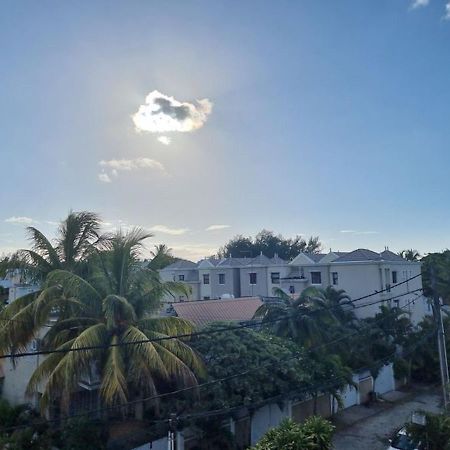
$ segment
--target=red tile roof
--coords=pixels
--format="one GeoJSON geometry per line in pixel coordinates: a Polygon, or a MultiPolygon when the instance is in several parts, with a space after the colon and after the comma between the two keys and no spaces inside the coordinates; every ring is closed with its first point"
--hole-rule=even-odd
{"type": "Polygon", "coordinates": [[[245,298],[210,300],[185,302],[172,304],[177,315],[182,318],[189,320],[195,324],[201,326],[216,321],[244,321],[252,319],[256,311],[263,303],[259,297],[247,297],[245,298]]]}

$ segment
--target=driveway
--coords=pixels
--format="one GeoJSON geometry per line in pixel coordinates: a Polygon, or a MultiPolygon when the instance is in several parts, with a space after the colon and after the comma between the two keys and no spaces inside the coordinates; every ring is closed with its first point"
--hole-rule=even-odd
{"type": "Polygon", "coordinates": [[[335,450],[386,450],[388,447],[388,440],[396,430],[411,418],[411,413],[416,410],[424,410],[430,412],[436,413],[440,412],[441,398],[437,392],[431,391],[417,393],[417,395],[392,406],[382,408],[374,407],[373,414],[367,417],[370,408],[359,406],[355,407],[353,414],[355,416],[360,410],[362,418],[352,425],[346,427],[339,430],[339,425],[333,441],[335,450]]]}

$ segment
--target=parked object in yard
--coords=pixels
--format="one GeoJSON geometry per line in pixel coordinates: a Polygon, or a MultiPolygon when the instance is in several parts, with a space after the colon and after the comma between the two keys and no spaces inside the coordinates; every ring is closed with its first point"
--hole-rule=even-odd
{"type": "Polygon", "coordinates": [[[390,445],[387,450],[419,450],[420,446],[420,442],[414,442],[410,435],[409,436],[405,427],[402,427],[396,434],[392,440],[390,440],[390,445]]]}

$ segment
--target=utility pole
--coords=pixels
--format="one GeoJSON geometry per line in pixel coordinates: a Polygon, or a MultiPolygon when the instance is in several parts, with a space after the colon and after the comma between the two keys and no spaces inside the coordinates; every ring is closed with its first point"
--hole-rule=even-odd
{"type": "Polygon", "coordinates": [[[168,450],[175,450],[175,439],[176,419],[176,414],[170,414],[169,422],[168,441],[168,450]]]}
{"type": "Polygon", "coordinates": [[[448,403],[448,395],[447,391],[449,386],[449,375],[447,357],[446,351],[445,334],[442,317],[441,308],[441,301],[436,289],[436,278],[435,269],[432,264],[430,268],[431,281],[431,285],[433,293],[433,307],[434,317],[437,328],[437,332],[438,348],[440,365],[441,379],[443,392],[444,408],[447,409],[448,403]]]}

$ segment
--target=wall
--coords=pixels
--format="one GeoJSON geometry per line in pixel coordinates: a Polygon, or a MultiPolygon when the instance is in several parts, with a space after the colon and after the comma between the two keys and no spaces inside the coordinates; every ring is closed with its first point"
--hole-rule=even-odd
{"type": "Polygon", "coordinates": [[[268,296],[267,273],[267,268],[259,266],[246,266],[242,268],[241,267],[240,271],[241,297],[261,296],[268,296]],[[254,285],[250,285],[250,281],[249,274],[253,272],[257,274],[257,283],[254,285]]]}
{"type": "Polygon", "coordinates": [[[395,390],[395,382],[393,368],[393,363],[385,366],[381,369],[379,374],[375,382],[375,391],[380,394],[383,394],[395,390]]]}
{"type": "Polygon", "coordinates": [[[211,275],[210,274],[211,297],[212,299],[219,298],[224,295],[233,295],[236,297],[240,296],[235,292],[235,281],[234,279],[236,274],[234,269],[229,267],[219,267],[221,266],[215,268],[210,271],[211,275]],[[225,274],[225,282],[223,285],[219,284],[219,274],[225,274]]]}
{"type": "Polygon", "coordinates": [[[282,409],[276,404],[270,404],[256,410],[252,416],[251,429],[251,444],[255,445],[269,429],[278,426],[283,419],[291,416],[290,404],[286,403],[282,409]]]}
{"type": "Polygon", "coordinates": [[[39,356],[26,356],[28,357],[16,358],[14,366],[10,358],[3,360],[4,382],[3,380],[2,397],[4,398],[13,405],[28,403],[36,407],[36,398],[30,398],[25,395],[27,384],[33,373],[39,364],[39,356]]]}

